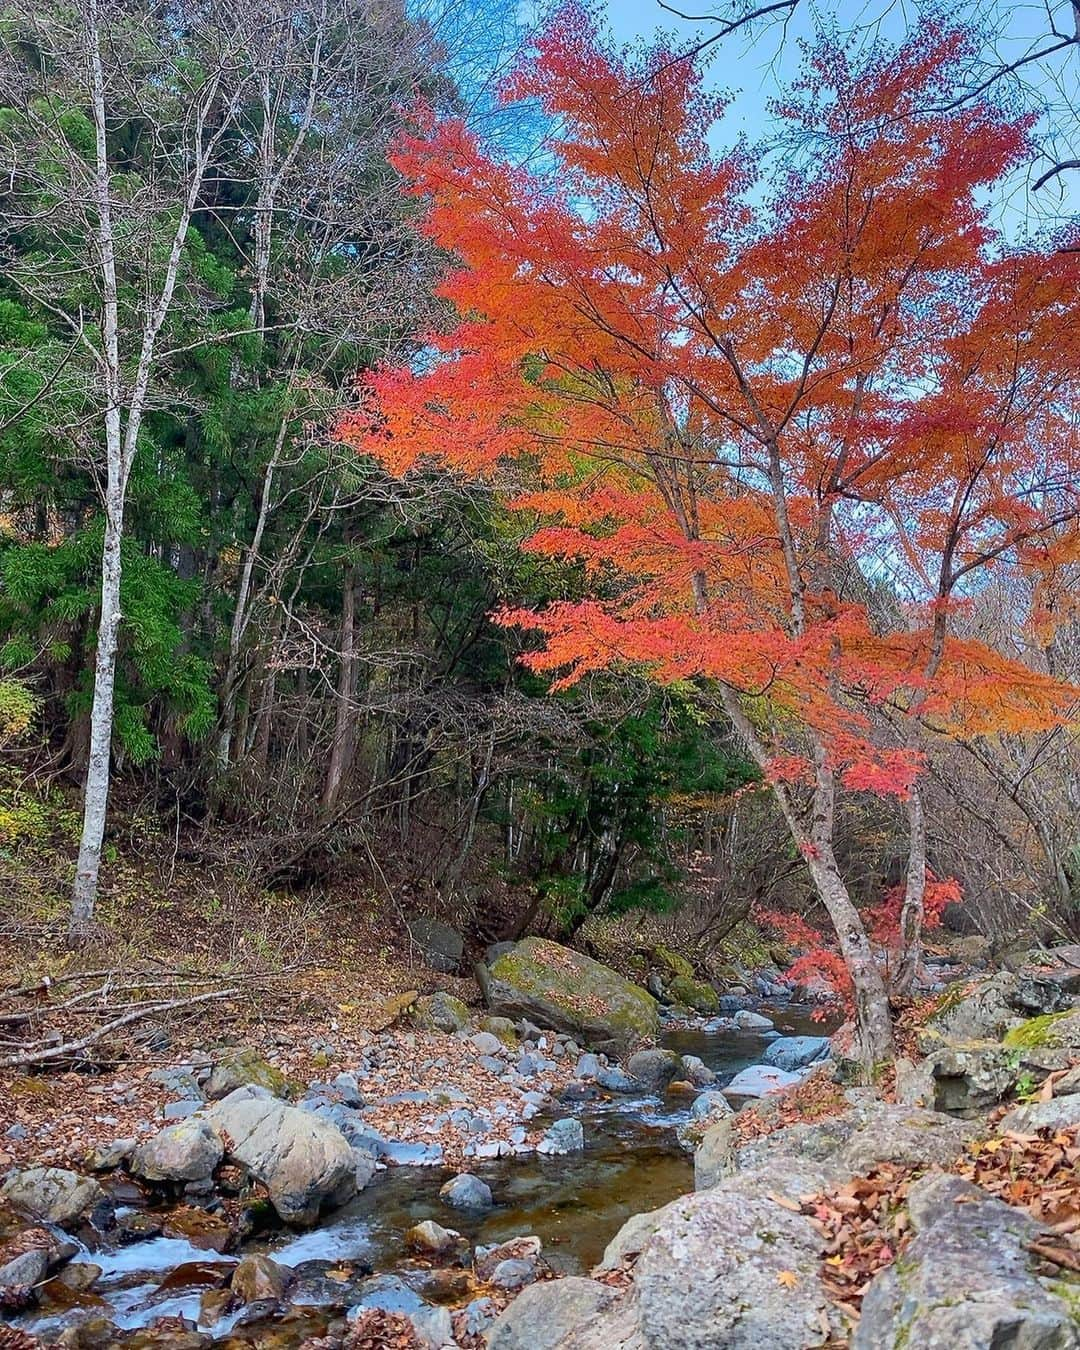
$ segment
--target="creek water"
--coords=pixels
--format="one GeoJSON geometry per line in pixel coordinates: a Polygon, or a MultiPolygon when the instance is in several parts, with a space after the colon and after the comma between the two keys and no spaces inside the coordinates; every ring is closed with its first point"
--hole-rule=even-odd
{"type": "MultiPolygon", "coordinates": [[[[262,1251],[301,1275],[290,1301],[311,1309],[344,1301],[341,1283],[372,1274],[396,1274],[431,1302],[453,1301],[454,1286],[432,1284],[433,1274],[407,1252],[403,1238],[410,1227],[428,1218],[459,1231],[472,1243],[496,1243],[527,1234],[540,1236],[546,1261],[562,1274],[585,1272],[599,1261],[607,1244],[629,1216],[659,1207],[693,1188],[693,1159],[677,1142],[676,1127],[688,1118],[692,1097],[612,1096],[603,1100],[556,1108],[551,1116],[577,1115],[584,1125],[585,1147],[581,1153],[553,1157],[521,1156],[471,1164],[470,1169],[490,1185],[495,1203],[489,1212],[474,1215],[446,1208],[438,1192],[452,1173],[441,1167],[393,1167],[379,1173],[357,1198],[311,1231],[263,1234],[240,1252],[262,1251]]],[[[124,1246],[80,1253],[73,1262],[92,1262],[103,1269],[91,1293],[44,1300],[39,1310],[20,1319],[22,1325],[47,1339],[86,1315],[104,1315],[122,1329],[142,1327],[164,1316],[198,1319],[200,1298],[238,1258],[200,1250],[183,1239],[156,1237],[124,1246]]],[[[757,1062],[774,1034],[712,1030],[705,1024],[669,1027],[662,1044],[678,1053],[698,1055],[725,1085],[740,1069],[757,1062]]],[[[768,1012],[782,1034],[821,1034],[806,1009],[792,1006],[768,1012]]],[[[214,1326],[215,1337],[226,1333],[234,1317],[214,1326]]]]}

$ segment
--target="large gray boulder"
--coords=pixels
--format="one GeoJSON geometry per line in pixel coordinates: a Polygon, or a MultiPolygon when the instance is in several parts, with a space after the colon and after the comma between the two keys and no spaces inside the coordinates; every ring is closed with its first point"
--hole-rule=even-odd
{"type": "Polygon", "coordinates": [[[1051,1098],[1048,1102],[1032,1102],[1014,1108],[1005,1115],[997,1128],[1003,1131],[1028,1134],[1048,1127],[1056,1131],[1073,1129],[1080,1126],[1080,1093],[1051,1098]]]}
{"type": "Polygon", "coordinates": [[[955,985],[947,992],[938,1009],[929,1020],[920,1038],[920,1047],[924,1052],[932,1049],[943,1041],[998,1040],[1021,1021],[1014,1004],[1018,980],[1016,975],[1008,971],[1000,971],[975,983],[955,985]]]}
{"type": "Polygon", "coordinates": [[[997,1041],[976,1041],[942,1046],[931,1051],[917,1067],[904,1071],[900,1063],[897,1067],[898,1092],[904,1102],[966,1117],[982,1114],[1003,1099],[1014,1088],[1019,1072],[1015,1057],[997,1041]]]}
{"type": "Polygon", "coordinates": [[[611,969],[581,953],[540,938],[530,937],[516,944],[513,950],[500,956],[489,969],[477,967],[485,999],[493,1012],[517,1019],[522,1018],[572,1036],[576,1041],[619,1053],[643,1041],[655,1040],[659,1032],[659,1006],[652,996],[611,969]]]}
{"type": "Polygon", "coordinates": [[[100,1216],[111,1207],[105,1192],[97,1181],[64,1168],[36,1167],[10,1173],[0,1188],[0,1199],[25,1214],[66,1228],[100,1216]]]}
{"type": "Polygon", "coordinates": [[[224,1146],[219,1134],[207,1120],[198,1116],[192,1116],[165,1127],[150,1139],[136,1147],[130,1161],[130,1169],[135,1175],[152,1182],[200,1181],[209,1178],[224,1156],[224,1146]]]}
{"type": "Polygon", "coordinates": [[[870,1101],[853,1106],[843,1115],[785,1127],[736,1147],[732,1120],[722,1118],[707,1131],[695,1155],[695,1180],[699,1190],[714,1186],[725,1177],[737,1174],[759,1177],[768,1188],[792,1198],[843,1183],[884,1163],[947,1167],[961,1154],[966,1143],[977,1132],[975,1123],[915,1107],[870,1101]]]}
{"type": "Polygon", "coordinates": [[[407,928],[410,938],[419,950],[426,964],[439,973],[451,974],[459,969],[464,955],[464,939],[458,931],[446,924],[425,916],[421,916],[408,921],[407,928]]]}
{"type": "Polygon", "coordinates": [[[831,1336],[830,1309],[820,1278],[820,1237],[808,1219],[775,1203],[758,1184],[736,1178],[710,1191],[682,1197],[652,1215],[623,1244],[623,1255],[640,1245],[631,1293],[571,1333],[559,1350],[721,1350],[786,1350],[824,1345],[831,1336]]]}
{"type": "Polygon", "coordinates": [[[729,1100],[742,1103],[784,1091],[799,1084],[805,1076],[803,1072],[791,1072],[764,1064],[750,1066],[740,1071],[723,1090],[729,1100]]]}
{"type": "Polygon", "coordinates": [[[852,1340],[853,1350],[876,1350],[902,1346],[909,1350],[985,1350],[989,1347],[1009,1347],[1015,1350],[1073,1350],[1080,1344],[1080,1333],[1064,1301],[1034,1274],[1026,1244],[1043,1230],[1033,1220],[958,1177],[937,1175],[916,1183],[909,1194],[909,1211],[916,1237],[900,1258],[873,1280],[864,1298],[860,1322],[852,1340]]]}
{"type": "Polygon", "coordinates": [[[487,1350],[555,1350],[569,1332],[609,1306],[615,1297],[613,1291],[597,1281],[576,1276],[558,1280],[532,1284],[523,1290],[487,1333],[487,1350]]]}
{"type": "Polygon", "coordinates": [[[357,1190],[357,1158],[341,1131],[319,1117],[272,1098],[225,1099],[205,1112],[206,1120],[227,1143],[227,1159],[240,1164],[267,1187],[271,1202],[283,1221],[303,1226],[313,1223],[321,1210],[346,1202],[357,1190]]]}

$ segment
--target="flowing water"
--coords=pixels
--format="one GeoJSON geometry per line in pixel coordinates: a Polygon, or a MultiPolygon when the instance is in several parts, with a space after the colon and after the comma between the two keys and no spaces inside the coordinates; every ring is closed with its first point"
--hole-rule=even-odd
{"type": "MultiPolygon", "coordinates": [[[[608,1242],[631,1215],[657,1208],[693,1188],[693,1159],[678,1144],[675,1128],[688,1118],[691,1097],[617,1096],[555,1111],[557,1115],[577,1114],[583,1121],[586,1145],[582,1153],[552,1157],[528,1155],[471,1164],[470,1169],[490,1185],[495,1203],[490,1212],[474,1215],[450,1210],[439,1200],[439,1189],[452,1173],[442,1168],[396,1167],[380,1172],[352,1204],[332,1214],[319,1228],[300,1234],[281,1231],[248,1244],[245,1251],[263,1251],[300,1273],[300,1286],[290,1297],[295,1304],[320,1305],[343,1301],[341,1283],[373,1273],[397,1273],[430,1301],[453,1301],[455,1287],[432,1284],[434,1276],[407,1253],[403,1236],[412,1225],[428,1218],[458,1230],[473,1243],[495,1243],[526,1234],[540,1236],[546,1260],[563,1274],[585,1272],[599,1261],[608,1242]]],[[[74,1261],[90,1261],[103,1268],[91,1294],[61,1295],[68,1307],[46,1299],[39,1311],[22,1319],[24,1327],[48,1335],[87,1313],[104,1314],[122,1328],[136,1328],[164,1316],[198,1317],[200,1298],[238,1258],[197,1249],[184,1239],[158,1237],[121,1247],[82,1253],[74,1261]]],[[[662,1043],[678,1053],[698,1055],[725,1083],[741,1069],[758,1061],[772,1035],[709,1029],[707,1024],[669,1028],[662,1043]]],[[[786,1034],[822,1034],[805,1009],[791,1007],[772,1012],[778,1030],[786,1034]]],[[[233,1319],[215,1325],[215,1335],[223,1335],[233,1319]]]]}

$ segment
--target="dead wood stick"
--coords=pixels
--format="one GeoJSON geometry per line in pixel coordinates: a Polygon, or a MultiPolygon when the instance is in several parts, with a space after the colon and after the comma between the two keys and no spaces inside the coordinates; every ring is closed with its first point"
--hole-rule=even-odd
{"type": "Polygon", "coordinates": [[[160,1003],[143,1005],[111,1021],[83,1037],[54,1046],[39,1045],[15,1055],[0,1059],[0,1068],[8,1068],[28,1064],[40,1063],[82,1050],[112,1031],[152,1014],[188,1007],[195,1004],[236,995],[241,991],[234,989],[228,989],[160,1003]]]}

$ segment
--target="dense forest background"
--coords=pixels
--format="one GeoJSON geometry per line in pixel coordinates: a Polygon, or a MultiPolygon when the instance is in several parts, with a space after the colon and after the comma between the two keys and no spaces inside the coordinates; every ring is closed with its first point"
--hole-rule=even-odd
{"type": "MultiPolygon", "coordinates": [[[[538,930],[569,937],[593,915],[659,911],[694,941],[720,937],[755,908],[814,914],[805,868],[717,704],[620,673],[597,675],[558,695],[517,663],[528,636],[491,622],[499,604],[535,608],[584,593],[579,570],[519,551],[530,522],[501,508],[484,487],[432,471],[397,480],[335,438],[360,373],[383,361],[423,360],[422,333],[445,322],[434,282],[445,262],[414,228],[417,204],[402,194],[385,155],[417,100],[459,112],[488,141],[520,161],[540,155],[547,126],[535,106],[499,106],[493,86],[528,32],[517,7],[496,0],[405,6],[395,0],[181,1],[151,11],[137,4],[88,9],[102,63],[87,67],[82,9],[6,6],[0,12],[0,739],[0,844],[9,863],[36,826],[35,803],[76,792],[87,778],[111,492],[121,491],[119,619],[111,742],[114,800],[105,835],[103,874],[132,846],[210,869],[235,868],[260,889],[293,893],[356,888],[449,917],[480,941],[538,930]],[[95,145],[107,155],[114,292],[104,280],[95,145]],[[102,434],[112,389],[132,437],[112,465],[102,434]]],[[[1005,943],[1020,932],[1080,935],[1080,765],[1072,729],[1032,737],[956,740],[932,753],[924,796],[931,867],[963,885],[948,921],[1005,943]]],[[[843,802],[838,847],[855,899],[869,906],[899,880],[907,839],[900,805],[852,797],[843,802]]],[[[1080,621],[1069,615],[1043,643],[1016,622],[1018,600],[1005,581],[970,598],[968,631],[1066,681],[1080,675],[1080,621]]],[[[1042,110],[1055,157],[1030,168],[1029,183],[1069,159],[1056,65],[1005,72],[1012,51],[973,57],[972,86],[1000,77],[1002,96],[1042,110]]],[[[865,582],[869,608],[887,617],[899,599],[879,580],[865,582]]],[[[1032,37],[1066,56],[1076,62],[1074,28],[1032,37]]],[[[74,871],[78,825],[71,809],[64,865],[74,871]]]]}

